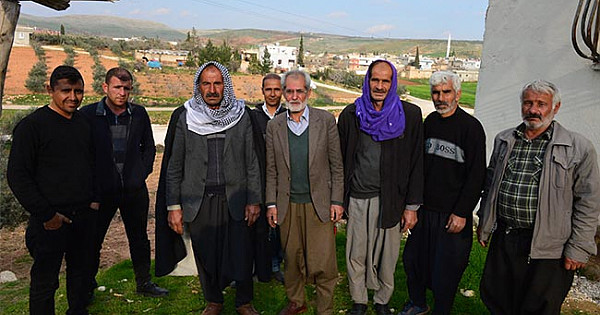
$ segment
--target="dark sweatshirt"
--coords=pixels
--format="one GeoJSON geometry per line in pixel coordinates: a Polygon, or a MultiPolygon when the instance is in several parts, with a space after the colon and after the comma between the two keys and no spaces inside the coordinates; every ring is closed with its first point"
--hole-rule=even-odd
{"type": "Polygon", "coordinates": [[[44,222],[49,220],[63,208],[72,208],[88,205],[92,201],[93,191],[93,151],[90,126],[85,118],[79,113],[75,112],[70,120],[66,118],[45,106],[38,109],[18,123],[14,130],[7,171],[7,177],[9,185],[17,199],[30,214],[32,218],[44,222]]]}
{"type": "Polygon", "coordinates": [[[429,114],[424,123],[425,152],[424,169],[425,179],[424,206],[425,210],[449,213],[453,213],[461,217],[466,217],[470,215],[479,199],[483,188],[486,167],[485,135],[483,128],[479,121],[459,107],[451,117],[443,118],[436,111],[429,114]]]}

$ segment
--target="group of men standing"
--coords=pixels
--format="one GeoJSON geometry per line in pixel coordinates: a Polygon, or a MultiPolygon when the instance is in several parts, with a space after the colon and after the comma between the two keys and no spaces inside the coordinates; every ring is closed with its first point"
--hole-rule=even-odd
{"type": "MultiPolygon", "coordinates": [[[[213,61],[200,66],[194,80],[193,97],[173,112],[167,133],[156,204],[156,274],[167,275],[186,254],[181,235],[188,232],[206,305],[202,315],[223,313],[223,289],[235,282],[235,308],[239,314],[259,314],[252,304],[254,274],[263,282],[278,274],[282,252],[285,266],[282,280],[289,303],[278,314],[301,314],[308,310],[304,287],[308,283],[316,285],[316,314],[333,314],[333,292],[338,280],[335,245],[335,223],[347,215],[346,261],[352,306],[348,314],[366,314],[371,289],[375,314],[392,314],[389,303],[394,290],[394,277],[403,232],[409,233],[403,254],[409,298],[399,315],[425,314],[430,311],[425,298],[428,287],[433,293],[435,314],[450,314],[461,276],[468,264],[473,236],[473,211],[482,196],[478,237],[484,247],[492,239],[481,283],[481,298],[493,314],[557,314],[572,282],[574,270],[581,268],[596,249],[593,239],[600,210],[600,181],[595,150],[589,141],[552,120],[561,105],[557,87],[547,81],[535,81],[524,86],[521,97],[523,124],[497,135],[486,176],[485,133],[479,121],[458,106],[461,95],[460,77],[450,71],[435,72],[430,79],[431,95],[436,110],[423,121],[420,109],[397,95],[397,72],[392,63],[380,59],[371,64],[365,77],[362,96],[342,111],[337,122],[331,113],[307,105],[311,95],[311,76],[299,70],[267,75],[261,84],[265,102],[252,110],[235,97],[231,78],[225,66],[213,61]]],[[[53,71],[48,88],[52,103],[27,116],[15,129],[8,171],[9,186],[31,216],[26,240],[34,262],[31,272],[30,307],[31,314],[53,314],[58,272],[64,255],[67,261],[68,314],[84,314],[93,295],[101,245],[117,207],[120,211],[128,237],[138,293],[157,297],[169,294],[150,280],[150,247],[146,231],[149,198],[144,179],[152,172],[155,151],[149,118],[143,107],[128,102],[133,79],[128,71],[116,67],[107,73],[104,100],[77,110],[83,95],[83,79],[76,69],[62,65],[53,71]]]]}

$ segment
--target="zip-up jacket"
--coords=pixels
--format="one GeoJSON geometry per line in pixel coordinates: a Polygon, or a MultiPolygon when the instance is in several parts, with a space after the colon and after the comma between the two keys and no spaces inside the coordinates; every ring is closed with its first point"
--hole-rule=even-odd
{"type": "MultiPolygon", "coordinates": [[[[600,213],[600,178],[595,150],[591,142],[579,134],[566,129],[555,121],[553,135],[547,147],[539,185],[538,202],[530,252],[530,259],[558,259],[564,256],[580,262],[587,262],[589,256],[597,253],[594,237],[598,224],[598,217],[600,213]]],[[[514,128],[500,132],[495,138],[493,151],[487,171],[486,182],[479,212],[481,225],[480,240],[487,242],[496,226],[497,214],[497,197],[508,159],[515,143],[514,128]]]]}
{"type": "Polygon", "coordinates": [[[105,105],[106,96],[100,102],[94,103],[79,109],[89,120],[91,124],[96,151],[96,178],[100,196],[96,196],[95,201],[101,202],[107,198],[114,198],[123,193],[136,191],[145,187],[145,180],[152,171],[156,150],[149,117],[144,107],[133,103],[128,103],[127,108],[131,117],[128,125],[126,154],[121,178],[114,161],[112,137],[105,105]]]}

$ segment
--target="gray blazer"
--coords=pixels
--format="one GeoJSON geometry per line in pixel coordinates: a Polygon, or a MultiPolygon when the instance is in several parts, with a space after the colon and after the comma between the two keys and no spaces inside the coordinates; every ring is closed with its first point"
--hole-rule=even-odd
{"type": "MultiPolygon", "coordinates": [[[[183,222],[192,222],[196,216],[200,208],[204,194],[208,160],[207,151],[207,136],[199,135],[187,129],[186,110],[183,110],[177,123],[172,152],[168,165],[166,183],[166,196],[167,206],[181,205],[183,212],[183,222]]],[[[253,146],[253,138],[251,122],[248,113],[244,112],[243,116],[237,124],[226,131],[223,156],[223,167],[226,184],[226,190],[229,212],[232,218],[239,221],[243,220],[245,216],[245,205],[261,203],[261,183],[259,166],[253,146]]]]}
{"type": "MultiPolygon", "coordinates": [[[[310,107],[309,125],[308,129],[309,133],[309,178],[312,203],[321,221],[330,222],[330,206],[334,201],[342,205],[344,188],[343,177],[343,165],[340,146],[339,137],[334,116],[326,111],[310,107]]],[[[290,178],[291,180],[288,136],[287,115],[283,114],[277,116],[268,123],[266,134],[266,205],[276,204],[278,211],[277,223],[282,224],[288,209],[290,193],[290,178]]]]}

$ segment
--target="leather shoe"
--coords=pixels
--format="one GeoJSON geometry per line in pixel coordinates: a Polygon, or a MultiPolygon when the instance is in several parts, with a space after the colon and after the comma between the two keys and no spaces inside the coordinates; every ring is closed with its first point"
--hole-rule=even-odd
{"type": "Polygon", "coordinates": [[[167,296],[169,292],[169,291],[165,289],[160,287],[151,281],[148,281],[143,284],[138,286],[137,289],[137,293],[145,296],[152,297],[160,297],[167,296]]]}
{"type": "Polygon", "coordinates": [[[367,310],[367,305],[365,304],[358,303],[354,303],[352,307],[352,308],[348,314],[351,315],[365,315],[367,310]]]}
{"type": "Polygon", "coordinates": [[[203,311],[201,314],[202,315],[220,315],[223,308],[223,304],[209,302],[207,306],[203,311]]]}
{"type": "Polygon", "coordinates": [[[237,313],[243,315],[259,315],[258,311],[249,303],[240,306],[236,308],[237,313]]]}
{"type": "Polygon", "coordinates": [[[389,308],[388,304],[380,304],[376,303],[374,306],[375,310],[375,313],[378,315],[393,315],[393,314],[389,308]]]}
{"type": "Polygon", "coordinates": [[[301,305],[299,305],[293,302],[289,302],[287,306],[279,312],[279,315],[290,315],[299,314],[303,313],[307,311],[307,308],[305,304],[301,305]]]}

